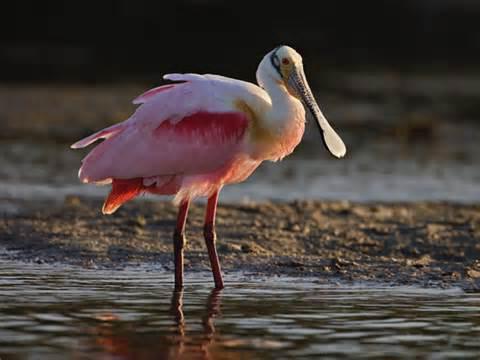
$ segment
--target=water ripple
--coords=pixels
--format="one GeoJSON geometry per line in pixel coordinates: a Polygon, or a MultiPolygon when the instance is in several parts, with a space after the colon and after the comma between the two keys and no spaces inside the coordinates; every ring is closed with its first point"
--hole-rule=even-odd
{"type": "Polygon", "coordinates": [[[186,289],[180,293],[172,290],[172,274],[140,267],[120,271],[92,270],[69,267],[3,262],[0,266],[0,358],[60,358],[71,357],[95,359],[178,358],[263,358],[267,359],[336,357],[367,358],[426,358],[431,359],[476,358],[480,356],[478,341],[480,334],[480,297],[476,294],[466,294],[457,289],[445,290],[404,287],[330,286],[303,279],[273,278],[255,279],[232,273],[227,278],[228,287],[223,291],[211,290],[210,275],[201,273],[188,276],[186,289]]]}

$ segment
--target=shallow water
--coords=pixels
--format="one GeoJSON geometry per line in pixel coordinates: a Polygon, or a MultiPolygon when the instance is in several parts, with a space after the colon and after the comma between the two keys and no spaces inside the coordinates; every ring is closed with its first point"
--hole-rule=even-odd
{"type": "Polygon", "coordinates": [[[210,274],[187,274],[185,291],[172,292],[172,275],[151,267],[128,268],[124,270],[102,270],[8,262],[0,264],[0,358],[5,359],[39,359],[72,358],[106,359],[193,358],[227,359],[244,358],[280,359],[285,358],[426,358],[430,359],[473,358],[480,356],[480,295],[464,293],[455,289],[445,290],[382,286],[378,284],[328,284],[309,279],[275,278],[258,278],[251,274],[230,274],[226,276],[227,289],[212,292],[210,274]]]}

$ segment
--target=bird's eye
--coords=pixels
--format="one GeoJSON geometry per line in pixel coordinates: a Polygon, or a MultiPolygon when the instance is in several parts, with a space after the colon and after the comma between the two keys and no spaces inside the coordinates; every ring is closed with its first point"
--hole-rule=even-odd
{"type": "Polygon", "coordinates": [[[287,65],[291,64],[290,63],[290,62],[287,58],[283,58],[282,60],[282,64],[287,65]]]}

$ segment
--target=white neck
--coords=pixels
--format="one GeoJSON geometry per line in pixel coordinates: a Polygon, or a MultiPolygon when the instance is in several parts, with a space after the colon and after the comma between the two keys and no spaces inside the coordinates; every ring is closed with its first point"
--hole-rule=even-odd
{"type": "Polygon", "coordinates": [[[303,110],[303,106],[299,103],[301,102],[289,94],[285,86],[281,85],[270,76],[264,76],[258,79],[259,84],[261,85],[268,94],[271,100],[271,106],[265,114],[264,118],[265,124],[269,129],[276,131],[281,131],[296,117],[299,107],[303,110]]]}

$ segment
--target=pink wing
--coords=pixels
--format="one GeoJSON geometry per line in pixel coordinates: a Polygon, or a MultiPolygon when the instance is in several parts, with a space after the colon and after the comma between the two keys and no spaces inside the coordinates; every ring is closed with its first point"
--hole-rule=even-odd
{"type": "Polygon", "coordinates": [[[153,89],[140,97],[139,101],[143,102],[150,97],[148,101],[138,108],[134,115],[127,121],[101,131],[74,144],[73,148],[84,147],[101,138],[107,139],[94,148],[83,161],[78,175],[83,182],[109,182],[113,179],[125,179],[180,175],[205,174],[218,169],[230,161],[242,150],[242,140],[248,125],[248,117],[240,111],[227,111],[223,101],[212,103],[210,95],[203,84],[180,83],[157,91],[153,89]]]}
{"type": "MultiPolygon", "coordinates": [[[[76,149],[85,147],[100,139],[107,139],[115,134],[124,128],[123,123],[113,125],[105,129],[99,131],[71,145],[71,149],[76,149]]],[[[132,102],[134,104],[142,104],[153,99],[157,95],[162,92],[172,88],[178,84],[168,84],[151,89],[142,94],[135,98],[132,102]]]]}
{"type": "Polygon", "coordinates": [[[168,84],[151,89],[142,94],[133,100],[133,104],[141,104],[146,102],[154,97],[158,94],[169,89],[170,89],[176,85],[174,84],[168,84]]]}
{"type": "Polygon", "coordinates": [[[83,148],[91,144],[100,139],[107,139],[111,137],[120,131],[125,127],[123,123],[119,123],[121,124],[116,124],[109,127],[105,129],[99,131],[75,143],[71,146],[72,149],[76,149],[83,148]]]}

